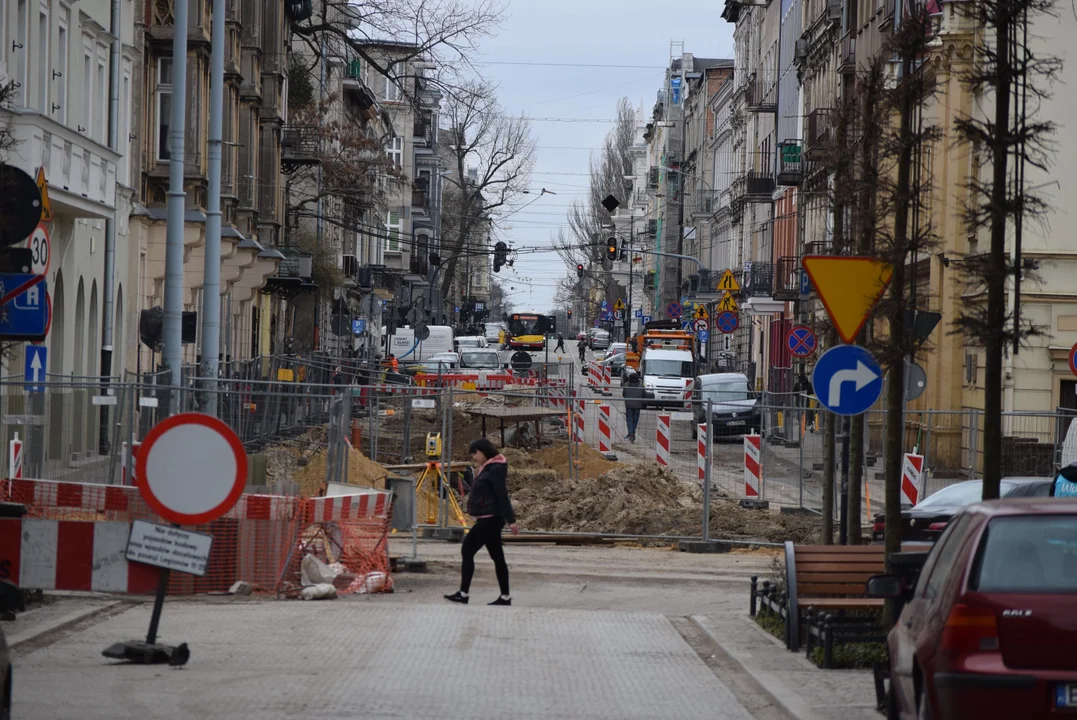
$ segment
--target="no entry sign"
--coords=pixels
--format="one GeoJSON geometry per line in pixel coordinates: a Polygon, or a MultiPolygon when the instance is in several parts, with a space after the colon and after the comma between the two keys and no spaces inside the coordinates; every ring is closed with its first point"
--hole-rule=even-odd
{"type": "Polygon", "coordinates": [[[216,418],[198,413],[182,413],[163,420],[152,428],[140,447],[136,462],[136,480],[140,493],[152,510],[166,520],[181,525],[196,525],[210,522],[226,514],[240,498],[247,480],[247,458],[241,441],[227,425],[216,418]]]}

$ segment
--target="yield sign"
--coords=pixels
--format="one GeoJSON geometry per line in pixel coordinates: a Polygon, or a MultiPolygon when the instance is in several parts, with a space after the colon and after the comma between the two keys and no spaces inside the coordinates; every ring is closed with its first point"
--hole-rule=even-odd
{"type": "Polygon", "coordinates": [[[891,264],[874,258],[850,256],[804,256],[802,262],[841,339],[846,343],[853,343],[866,322],[869,315],[889,285],[893,271],[891,264]]]}
{"type": "Polygon", "coordinates": [[[730,312],[734,313],[738,311],[739,308],[736,302],[733,298],[730,292],[726,292],[716,308],[716,312],[730,312]]]}
{"type": "Polygon", "coordinates": [[[730,269],[726,269],[720,279],[717,285],[717,290],[727,292],[737,292],[741,289],[735,277],[730,269]]]}

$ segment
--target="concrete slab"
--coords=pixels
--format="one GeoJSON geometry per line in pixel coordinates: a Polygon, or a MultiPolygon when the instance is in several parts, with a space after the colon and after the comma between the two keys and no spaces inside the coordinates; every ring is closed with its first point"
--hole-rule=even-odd
{"type": "Polygon", "coordinates": [[[441,719],[453,716],[495,720],[565,718],[745,720],[750,716],[665,618],[656,614],[327,601],[321,602],[253,602],[236,605],[172,602],[164,608],[161,642],[188,642],[193,655],[184,669],[109,664],[99,653],[111,642],[144,635],[150,608],[138,607],[18,659],[15,690],[16,719],[95,720],[221,718],[259,720],[288,717],[441,719]]]}

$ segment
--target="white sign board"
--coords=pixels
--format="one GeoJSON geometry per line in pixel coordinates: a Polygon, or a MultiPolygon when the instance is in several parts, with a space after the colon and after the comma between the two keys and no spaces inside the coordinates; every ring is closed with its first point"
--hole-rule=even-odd
{"type": "Polygon", "coordinates": [[[136,519],[132,525],[126,552],[127,560],[155,566],[203,577],[206,573],[213,538],[209,535],[192,532],[167,525],[157,525],[136,519]]]}
{"type": "Polygon", "coordinates": [[[413,409],[434,409],[436,405],[434,398],[415,398],[411,400],[413,409]]]}

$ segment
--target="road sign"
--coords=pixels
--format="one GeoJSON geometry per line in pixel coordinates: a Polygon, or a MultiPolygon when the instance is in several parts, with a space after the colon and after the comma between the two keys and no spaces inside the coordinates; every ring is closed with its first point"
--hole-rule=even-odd
{"type": "Polygon", "coordinates": [[[33,178],[23,171],[9,164],[1,164],[0,169],[0,187],[4,188],[0,196],[0,217],[4,217],[4,222],[0,228],[0,247],[7,247],[20,243],[28,237],[41,220],[41,196],[33,178]]]}
{"type": "MultiPolygon", "coordinates": [[[[408,324],[414,326],[424,321],[425,315],[422,308],[413,305],[407,312],[406,317],[408,324]]],[[[456,308],[456,312],[459,312],[459,308],[456,308]]]]}
{"type": "Polygon", "coordinates": [[[919,398],[926,391],[926,373],[922,367],[914,363],[910,363],[906,362],[905,366],[904,389],[905,400],[910,401],[919,398]]]}
{"type": "Polygon", "coordinates": [[[891,264],[874,258],[850,256],[804,256],[802,263],[839,335],[845,343],[853,342],[867,321],[869,315],[889,285],[893,271],[891,264]]]}
{"type": "Polygon", "coordinates": [[[680,318],[683,312],[682,304],[675,302],[673,302],[667,305],[666,312],[668,317],[672,319],[676,319],[680,318]]]}
{"type": "Polygon", "coordinates": [[[1071,349],[1069,356],[1069,365],[1072,372],[1077,376],[1077,343],[1071,349]]]}
{"type": "Polygon", "coordinates": [[[608,309],[608,302],[604,299],[601,303],[601,307],[602,311],[607,311],[608,309]]]}
{"type": "Polygon", "coordinates": [[[698,338],[700,343],[707,343],[709,340],[709,331],[705,329],[698,332],[698,338]]]}
{"type": "Polygon", "coordinates": [[[483,312],[485,307],[484,303],[480,302],[477,302],[474,304],[474,308],[476,312],[483,312]]]}
{"type": "Polygon", "coordinates": [[[11,294],[13,290],[27,284],[32,280],[38,280],[21,293],[15,296],[3,306],[3,316],[0,320],[0,337],[17,338],[38,338],[44,336],[47,332],[50,321],[46,292],[46,283],[38,276],[18,274],[0,274],[0,282],[5,297],[11,294]]]}
{"type": "Polygon", "coordinates": [[[717,291],[732,292],[737,292],[740,290],[740,286],[733,273],[730,269],[726,269],[719,280],[716,289],[717,291]]]}
{"type": "Polygon", "coordinates": [[[879,398],[882,391],[882,370],[870,353],[862,347],[851,345],[839,345],[827,351],[817,360],[812,376],[812,384],[816,396],[824,407],[838,415],[851,416],[865,413],[879,398]]]}
{"type": "Polygon", "coordinates": [[[787,344],[790,351],[795,357],[801,358],[810,356],[815,351],[817,344],[817,340],[813,331],[809,328],[805,326],[795,326],[791,330],[787,338],[787,344]]]}
{"type": "Polygon", "coordinates": [[[45,171],[43,167],[39,167],[36,178],[36,185],[39,191],[41,206],[41,211],[40,222],[52,222],[51,205],[48,193],[48,186],[45,171]]]}
{"type": "Polygon", "coordinates": [[[46,228],[43,224],[39,224],[32,233],[28,241],[28,246],[31,252],[31,273],[35,275],[46,275],[49,268],[51,256],[51,250],[49,234],[46,228]]]}
{"type": "Polygon", "coordinates": [[[615,310],[614,313],[614,319],[617,321],[622,321],[623,319],[623,314],[621,310],[615,310]]]}
{"type": "Polygon", "coordinates": [[[599,319],[596,319],[593,324],[594,327],[596,328],[600,327],[600,323],[601,324],[599,319]]]}
{"type": "Polygon", "coordinates": [[[618,311],[624,310],[626,306],[622,299],[618,299],[614,305],[614,309],[618,311]]]}
{"type": "Polygon", "coordinates": [[[140,520],[133,520],[125,553],[127,560],[186,573],[200,577],[206,575],[213,539],[211,535],[189,531],[167,525],[158,525],[140,520]]]}
{"type": "Polygon", "coordinates": [[[47,318],[45,331],[42,335],[31,338],[27,338],[31,343],[40,344],[44,342],[50,332],[52,317],[52,305],[50,293],[46,290],[45,296],[46,298],[46,306],[47,318]]]}
{"type": "Polygon", "coordinates": [[[693,316],[695,320],[709,320],[709,313],[708,313],[705,305],[698,305],[695,309],[694,315],[693,316]]]}
{"type": "MultiPolygon", "coordinates": [[[[27,345],[25,349],[24,378],[26,383],[38,383],[44,380],[47,366],[47,346],[27,345]]],[[[42,392],[45,388],[41,385],[27,385],[25,389],[29,392],[42,392]]]]}
{"type": "Polygon", "coordinates": [[[455,314],[459,314],[461,309],[459,306],[455,306],[454,308],[454,312],[455,314]]]}
{"type": "Polygon", "coordinates": [[[737,328],[739,324],[739,316],[735,313],[731,311],[723,311],[716,314],[715,323],[717,329],[726,334],[734,332],[737,328]]]}
{"type": "Polygon", "coordinates": [[[701,332],[709,330],[709,324],[707,320],[700,319],[694,321],[692,325],[694,331],[698,333],[701,332]]]}
{"type": "Polygon", "coordinates": [[[721,300],[716,307],[717,312],[735,312],[739,311],[739,307],[735,300],[732,296],[730,292],[726,292],[721,300]]]}
{"type": "Polygon", "coordinates": [[[353,319],[352,326],[352,331],[354,335],[362,335],[365,331],[366,322],[365,319],[353,319]]]}
{"type": "Polygon", "coordinates": [[[427,340],[430,335],[430,331],[429,326],[424,321],[413,326],[414,337],[421,342],[427,340]]]}
{"type": "Polygon", "coordinates": [[[636,309],[634,312],[634,317],[638,318],[642,318],[643,317],[643,313],[641,309],[636,309]]]}
{"type": "Polygon", "coordinates": [[[362,314],[370,316],[375,316],[381,313],[382,309],[382,299],[372,293],[363,298],[361,304],[362,310],[362,314]]]}
{"type": "Polygon", "coordinates": [[[645,324],[650,323],[652,320],[652,316],[648,315],[644,315],[643,317],[642,315],[642,322],[645,324]]]}
{"type": "Polygon", "coordinates": [[[811,279],[807,271],[802,268],[800,271],[800,287],[799,294],[803,297],[811,296],[812,288],[811,279]]]}
{"type": "Polygon", "coordinates": [[[215,417],[198,413],[180,413],[157,423],[150,431],[141,445],[136,462],[136,479],[140,493],[150,509],[166,520],[181,525],[196,525],[208,523],[223,516],[236,504],[243,492],[248,475],[247,458],[243,444],[230,427],[215,417]]]}

